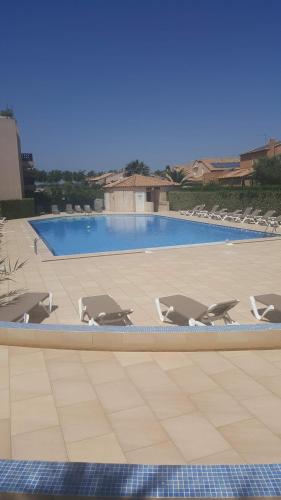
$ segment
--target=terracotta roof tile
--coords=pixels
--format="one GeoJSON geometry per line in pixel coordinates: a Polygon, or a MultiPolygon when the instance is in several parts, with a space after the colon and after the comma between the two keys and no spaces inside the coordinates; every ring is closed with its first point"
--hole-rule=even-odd
{"type": "Polygon", "coordinates": [[[159,177],[145,176],[137,174],[130,176],[115,182],[113,182],[104,187],[106,189],[110,189],[114,187],[123,187],[127,188],[132,187],[160,187],[178,185],[178,184],[167,179],[163,179],[159,177]]]}

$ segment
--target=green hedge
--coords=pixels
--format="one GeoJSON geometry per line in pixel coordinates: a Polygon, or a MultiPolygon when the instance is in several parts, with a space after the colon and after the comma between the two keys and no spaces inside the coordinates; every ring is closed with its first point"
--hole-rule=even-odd
{"type": "Polygon", "coordinates": [[[2,216],[8,219],[13,219],[24,218],[34,216],[35,211],[34,210],[34,198],[25,198],[20,200],[6,200],[0,201],[0,211],[2,216]]]}
{"type": "Polygon", "coordinates": [[[185,190],[169,191],[170,210],[182,210],[189,209],[199,204],[205,204],[207,209],[211,209],[213,205],[218,204],[222,208],[226,208],[229,210],[243,209],[250,205],[254,208],[259,208],[264,211],[271,209],[275,209],[278,214],[281,214],[281,189],[263,190],[259,188],[237,189],[225,188],[227,189],[208,190],[197,190],[193,189],[189,190],[185,190]]]}

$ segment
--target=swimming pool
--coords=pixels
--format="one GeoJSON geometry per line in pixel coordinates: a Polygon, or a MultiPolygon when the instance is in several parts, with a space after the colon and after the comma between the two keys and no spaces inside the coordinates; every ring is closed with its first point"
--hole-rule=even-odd
{"type": "Polygon", "coordinates": [[[159,247],[213,243],[249,239],[263,238],[269,235],[265,232],[228,227],[156,215],[100,215],[92,216],[61,217],[29,221],[32,226],[51,251],[56,256],[104,252],[121,251],[141,249],[151,249],[159,247]]]}

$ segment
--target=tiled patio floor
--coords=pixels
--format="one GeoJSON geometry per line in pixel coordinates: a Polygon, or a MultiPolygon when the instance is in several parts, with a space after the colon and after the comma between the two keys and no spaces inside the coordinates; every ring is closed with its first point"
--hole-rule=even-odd
{"type": "Polygon", "coordinates": [[[84,461],[96,462],[174,464],[254,463],[281,462],[281,351],[186,353],[124,353],[45,350],[9,347],[1,347],[0,355],[0,458],[84,461]]]}
{"type": "MultiPolygon", "coordinates": [[[[0,346],[0,458],[143,463],[248,463],[281,462],[281,351],[256,351],[192,353],[94,352],[30,349],[0,346]]],[[[54,323],[78,323],[77,300],[82,295],[110,293],[123,307],[134,307],[132,319],[135,324],[159,324],[153,301],[156,295],[182,293],[206,303],[237,297],[242,301],[233,312],[233,318],[240,322],[254,322],[247,299],[251,293],[281,292],[280,271],[281,241],[247,243],[230,246],[224,245],[193,247],[136,254],[43,262],[33,254],[32,240],[22,221],[11,221],[6,225],[5,244],[6,252],[13,258],[20,257],[29,259],[25,267],[17,274],[17,284],[32,290],[49,290],[53,292],[56,309],[49,318],[44,318],[38,310],[30,320],[54,323]]]]}

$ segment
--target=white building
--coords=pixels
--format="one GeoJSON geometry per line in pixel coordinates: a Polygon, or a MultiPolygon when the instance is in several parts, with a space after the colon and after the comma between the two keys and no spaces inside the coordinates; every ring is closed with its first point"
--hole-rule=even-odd
{"type": "Polygon", "coordinates": [[[156,212],[169,210],[169,202],[167,196],[167,192],[177,184],[167,179],[163,179],[158,177],[145,176],[136,174],[104,186],[105,194],[104,200],[105,202],[105,210],[113,212],[156,212]]]}

